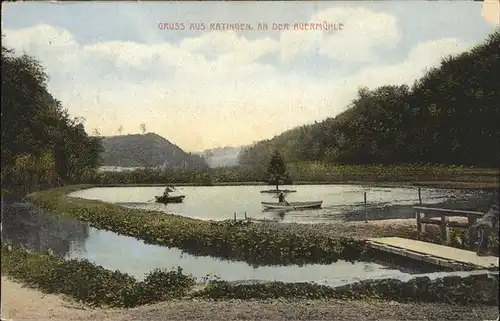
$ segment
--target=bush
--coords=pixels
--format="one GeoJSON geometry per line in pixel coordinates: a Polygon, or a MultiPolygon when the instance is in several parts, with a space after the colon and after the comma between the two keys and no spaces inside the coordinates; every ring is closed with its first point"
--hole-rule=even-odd
{"type": "Polygon", "coordinates": [[[85,303],[98,306],[131,307],[143,304],[157,302],[171,298],[182,297],[196,283],[193,277],[184,275],[179,267],[177,271],[155,270],[146,276],[145,280],[139,281],[127,274],[117,271],[110,271],[85,260],[65,260],[57,258],[49,254],[38,254],[32,253],[19,246],[2,242],[2,272],[29,285],[40,289],[47,293],[59,293],[69,295],[85,303]]]}
{"type": "Polygon", "coordinates": [[[328,286],[310,283],[290,283],[274,282],[262,284],[245,284],[235,285],[225,281],[214,281],[204,289],[195,293],[194,296],[216,299],[255,299],[288,298],[318,299],[323,298],[354,299],[375,299],[392,300],[402,302],[414,301],[421,302],[439,302],[459,304],[479,304],[498,305],[498,289],[499,285],[498,276],[490,276],[484,274],[465,277],[455,276],[448,276],[438,279],[432,280],[428,277],[418,277],[406,282],[395,279],[368,280],[333,288],[328,286]]]}
{"type": "Polygon", "coordinates": [[[190,276],[184,275],[181,269],[166,271],[157,269],[148,274],[143,281],[138,281],[129,275],[118,271],[110,271],[84,260],[63,260],[48,254],[37,254],[29,252],[20,246],[2,243],[2,273],[35,287],[46,293],[57,293],[69,295],[78,300],[94,306],[131,307],[175,298],[194,297],[213,299],[257,299],[290,298],[317,299],[321,298],[394,300],[399,302],[416,301],[439,302],[465,304],[481,304],[498,305],[498,275],[489,276],[488,274],[472,275],[467,277],[449,276],[434,280],[427,277],[418,277],[407,282],[394,279],[374,280],[367,280],[334,288],[307,282],[295,283],[272,282],[261,284],[247,284],[239,285],[225,281],[213,281],[202,290],[189,294],[189,290],[195,285],[195,280],[190,276]]]}
{"type": "Polygon", "coordinates": [[[365,242],[344,238],[334,238],[318,233],[299,234],[284,230],[276,230],[270,231],[250,228],[245,224],[236,224],[229,222],[216,222],[202,221],[174,215],[136,209],[130,209],[115,205],[101,202],[68,197],[64,195],[83,187],[79,186],[73,186],[43,191],[29,195],[29,199],[37,206],[48,211],[89,223],[97,228],[111,231],[143,240],[147,243],[175,247],[196,255],[209,255],[221,258],[245,261],[256,266],[266,265],[320,263],[331,263],[340,260],[354,261],[359,259],[365,251],[365,242]]]}
{"type": "MultiPolygon", "coordinates": [[[[469,244],[469,231],[466,229],[451,229],[451,242],[450,246],[474,251],[478,250],[476,246],[471,247],[469,244]]],[[[489,238],[487,247],[491,255],[499,257],[499,246],[498,235],[494,233],[491,233],[489,238]]]]}

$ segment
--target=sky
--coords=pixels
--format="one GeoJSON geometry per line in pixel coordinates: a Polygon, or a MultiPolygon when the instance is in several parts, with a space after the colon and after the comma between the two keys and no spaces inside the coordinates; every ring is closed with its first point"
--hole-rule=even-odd
{"type": "Polygon", "coordinates": [[[86,130],[90,135],[95,128],[104,136],[117,135],[122,125],[124,134],[140,133],[140,124],[145,123],[147,132],[155,132],[188,151],[194,152],[216,147],[246,145],[264,139],[269,139],[291,128],[332,117],[345,110],[361,86],[372,88],[388,84],[411,84],[428,69],[439,65],[443,57],[458,54],[484,41],[496,28],[481,16],[482,2],[466,1],[380,1],[308,2],[124,2],[38,3],[40,2],[2,3],[2,32],[6,46],[33,56],[41,62],[49,76],[48,89],[74,117],[84,117],[86,130]],[[252,30],[217,30],[215,23],[249,24],[252,30]],[[294,29],[294,23],[312,23],[332,26],[331,30],[294,29]],[[289,23],[289,30],[274,30],[273,25],[289,23]],[[204,23],[204,30],[190,30],[191,25],[200,29],[204,23]],[[257,27],[267,24],[267,31],[257,27]]]}

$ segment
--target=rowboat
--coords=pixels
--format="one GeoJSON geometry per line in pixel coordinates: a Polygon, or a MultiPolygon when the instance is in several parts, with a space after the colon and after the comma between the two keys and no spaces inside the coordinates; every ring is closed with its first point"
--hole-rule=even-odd
{"type": "Polygon", "coordinates": [[[261,202],[264,207],[264,208],[271,209],[306,209],[321,208],[323,201],[310,201],[308,202],[288,202],[290,203],[282,202],[261,202]]]}
{"type": "Polygon", "coordinates": [[[185,196],[183,195],[179,195],[181,196],[171,196],[167,197],[163,196],[156,196],[156,202],[165,204],[170,203],[182,203],[185,196]]]}

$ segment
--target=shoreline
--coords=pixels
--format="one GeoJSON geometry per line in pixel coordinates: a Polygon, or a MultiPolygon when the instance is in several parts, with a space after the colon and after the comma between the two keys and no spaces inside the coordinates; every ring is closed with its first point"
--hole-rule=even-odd
{"type": "MultiPolygon", "coordinates": [[[[105,229],[124,235],[128,234],[126,227],[134,228],[146,225],[144,233],[128,236],[155,242],[155,231],[162,232],[161,237],[165,237],[165,232],[170,231],[172,239],[168,243],[177,242],[177,238],[194,241],[200,238],[186,239],[188,235],[175,233],[180,229],[190,228],[190,233],[199,233],[211,242],[222,237],[234,237],[234,235],[221,232],[236,232],[239,238],[215,244],[217,249],[226,248],[238,259],[236,253],[255,248],[252,244],[261,244],[262,239],[266,240],[266,246],[261,246],[257,252],[251,251],[246,254],[258,256],[264,264],[269,255],[275,260],[277,251],[290,246],[285,241],[292,235],[297,243],[293,253],[304,263],[327,257],[356,260],[359,250],[358,242],[368,237],[394,236],[400,234],[406,237],[413,238],[416,231],[414,219],[384,220],[365,222],[344,222],[340,224],[317,224],[313,226],[294,223],[282,223],[250,224],[246,226],[234,226],[227,222],[206,224],[197,220],[187,219],[169,215],[165,219],[155,218],[153,212],[129,211],[113,205],[79,199],[69,199],[66,192],[92,186],[93,185],[79,185],[33,194],[32,198],[38,199],[39,204],[52,209],[56,215],[68,216],[100,225],[99,220],[103,219],[107,225],[113,220],[113,226],[106,225],[105,229]],[[124,214],[131,225],[123,226],[114,219],[123,218],[124,214]],[[319,251],[317,257],[309,254],[319,251]],[[139,216],[144,216],[142,220],[135,221],[139,216]],[[338,245],[342,245],[343,249],[337,250],[338,245]],[[340,242],[334,240],[345,240],[340,242]]],[[[216,318],[221,317],[225,320],[235,320],[256,318],[273,319],[280,317],[304,320],[311,319],[330,320],[341,315],[342,319],[355,320],[354,316],[358,316],[377,304],[379,312],[373,310],[372,315],[377,315],[379,320],[397,317],[401,320],[411,320],[404,309],[428,306],[427,310],[419,318],[430,320],[439,320],[460,306],[452,301],[424,303],[420,302],[401,302],[397,303],[390,298],[380,301],[380,297],[361,296],[345,299],[337,298],[318,298],[311,300],[299,296],[295,299],[272,299],[278,294],[287,293],[295,287],[284,286],[282,290],[278,284],[276,290],[266,289],[262,292],[256,287],[226,288],[223,283],[219,288],[214,288],[206,296],[185,298],[160,302],[125,310],[121,309],[86,309],[92,314],[73,319],[60,316],[68,320],[82,320],[87,318],[114,320],[129,320],[133,317],[145,320],[162,320],[174,317],[184,319],[216,318]],[[205,304],[229,311],[245,306],[247,311],[235,315],[230,313],[224,314],[203,312],[193,313],[193,309],[200,311],[200,306],[205,304]],[[272,311],[274,306],[280,306],[279,312],[263,315],[247,312],[263,309],[272,311]],[[340,304],[359,307],[351,309],[349,313],[339,312],[340,304]],[[213,295],[220,296],[228,295],[226,300],[213,302],[209,298],[213,295]],[[143,317],[153,305],[155,313],[148,318],[143,317]],[[186,314],[173,314],[176,310],[185,308],[186,314]],[[319,315],[317,311],[325,302],[329,302],[319,315]],[[293,311],[285,317],[283,310],[293,311]],[[130,310],[138,311],[134,316],[129,314],[130,310]],[[395,307],[406,307],[401,310],[391,310],[395,307]],[[253,299],[252,294],[255,289],[257,296],[253,299]],[[447,314],[440,314],[444,310],[448,310],[447,314]]],[[[27,310],[38,311],[51,303],[38,304],[35,298],[27,310]]],[[[434,239],[437,228],[429,228],[424,238],[434,239]]],[[[462,310],[463,315],[478,312],[469,305],[462,310]]],[[[499,309],[494,305],[482,305],[481,312],[499,309]]],[[[473,301],[475,306],[484,301],[473,301]]],[[[481,315],[485,320],[491,317],[481,315]]],[[[16,305],[16,300],[8,304],[16,305]]],[[[58,309],[54,306],[50,313],[58,309]]],[[[18,317],[27,317],[18,313],[18,317]]],[[[2,280],[2,289],[4,282],[4,274],[2,280]]],[[[168,241],[160,239],[160,243],[168,241]]],[[[23,311],[23,307],[16,310],[23,311]]]]}
{"type": "Polygon", "coordinates": [[[134,320],[152,321],[175,320],[222,320],[226,321],[245,320],[338,320],[358,321],[364,319],[360,316],[370,316],[370,320],[430,320],[434,321],[443,320],[495,320],[498,316],[498,306],[480,305],[466,305],[443,303],[400,303],[393,301],[327,299],[317,300],[297,299],[293,300],[281,299],[259,300],[239,300],[217,301],[200,299],[192,300],[175,300],[162,302],[130,309],[116,309],[92,308],[79,303],[62,295],[46,294],[34,289],[27,287],[2,275],[1,285],[2,299],[2,319],[11,320],[61,320],[72,321],[95,320],[123,321],[134,320]]]}
{"type": "MultiPolygon", "coordinates": [[[[394,181],[380,181],[380,182],[356,180],[357,181],[340,181],[336,182],[318,181],[298,181],[288,185],[280,185],[280,187],[302,186],[307,185],[313,186],[318,185],[357,185],[371,187],[406,188],[410,187],[414,188],[419,187],[436,188],[467,189],[498,189],[500,186],[498,182],[478,182],[456,181],[404,181],[400,182],[394,181]]],[[[187,186],[211,187],[226,186],[274,186],[263,182],[250,181],[246,182],[221,182],[208,184],[198,183],[146,183],[114,184],[88,184],[96,187],[146,187],[187,186]]]]}
{"type": "MultiPolygon", "coordinates": [[[[417,232],[415,219],[397,222],[393,221],[388,224],[371,222],[350,224],[346,222],[309,224],[239,221],[229,220],[219,221],[205,221],[157,211],[124,208],[120,206],[99,201],[68,197],[69,193],[98,186],[94,185],[73,185],[29,194],[26,200],[43,210],[48,210],[56,215],[64,216],[92,224],[94,227],[133,237],[151,244],[176,247],[194,255],[210,255],[223,259],[241,260],[253,265],[323,263],[340,259],[347,254],[356,256],[361,254],[362,243],[351,244],[349,240],[356,239],[360,241],[369,237],[381,237],[396,236],[415,239],[417,232]],[[290,256],[287,249],[292,245],[295,252],[290,256]],[[338,246],[350,248],[346,252],[338,250],[338,246]]],[[[439,230],[431,226],[424,240],[435,243],[440,242],[439,230]]],[[[455,230],[458,236],[464,233],[455,230]]],[[[451,246],[461,247],[460,243],[451,246]]]]}

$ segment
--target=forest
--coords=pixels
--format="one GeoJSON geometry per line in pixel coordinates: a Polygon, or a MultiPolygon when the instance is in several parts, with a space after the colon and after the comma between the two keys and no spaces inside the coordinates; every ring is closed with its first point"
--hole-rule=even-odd
{"type": "Polygon", "coordinates": [[[413,85],[384,86],[371,90],[364,87],[360,88],[356,97],[342,114],[317,123],[296,128],[242,150],[239,157],[239,164],[251,166],[268,160],[275,149],[279,149],[287,163],[315,161],[334,164],[433,164],[464,165],[495,168],[499,167],[500,79],[500,32],[498,28],[485,42],[457,56],[444,58],[439,67],[428,70],[421,78],[414,81],[413,85]]]}
{"type": "Polygon", "coordinates": [[[1,66],[2,74],[2,109],[1,126],[2,130],[1,143],[1,162],[2,192],[15,190],[26,192],[68,183],[78,182],[87,177],[93,176],[100,163],[100,155],[102,151],[102,146],[99,138],[88,136],[84,129],[83,120],[71,117],[59,101],[50,94],[47,88],[48,76],[39,62],[26,54],[18,55],[12,50],[2,46],[1,66]]]}
{"type": "MultiPolygon", "coordinates": [[[[374,89],[360,88],[357,96],[343,113],[318,123],[296,128],[242,150],[239,159],[240,167],[208,169],[205,162],[203,168],[163,171],[148,169],[135,172],[111,173],[98,172],[99,166],[103,164],[103,150],[102,138],[87,135],[82,119],[71,117],[60,101],[53,97],[47,87],[48,77],[39,61],[25,54],[21,55],[2,45],[2,115],[1,160],[2,192],[13,190],[27,192],[60,185],[80,183],[119,184],[177,182],[207,184],[233,182],[265,181],[266,165],[275,151],[279,151],[288,167],[293,179],[302,181],[377,180],[447,178],[458,173],[456,167],[443,168],[439,166],[458,166],[498,168],[500,157],[498,120],[500,115],[500,30],[487,37],[485,42],[457,56],[444,58],[439,67],[429,70],[411,86],[384,86],[374,89]],[[389,169],[378,168],[384,165],[391,165],[389,169]]],[[[477,171],[470,169],[459,169],[469,181],[479,177],[477,171]]],[[[498,172],[487,172],[488,180],[495,181],[498,172]]]]}

